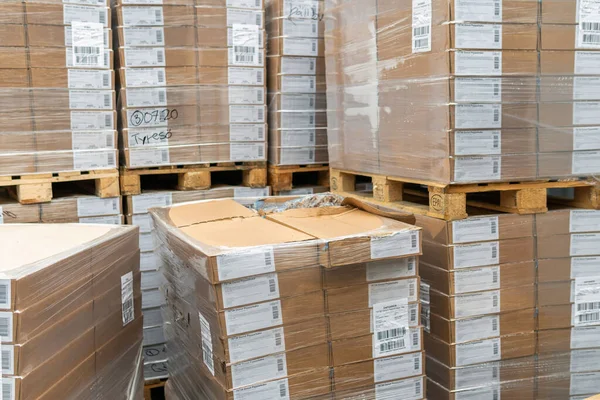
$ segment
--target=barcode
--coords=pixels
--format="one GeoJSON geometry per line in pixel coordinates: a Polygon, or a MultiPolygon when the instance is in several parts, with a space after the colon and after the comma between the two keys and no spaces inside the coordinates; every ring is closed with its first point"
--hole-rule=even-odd
{"type": "Polygon", "coordinates": [[[494,96],[498,96],[499,94],[500,85],[496,83],[496,84],[493,85],[493,92],[494,96]]]}
{"type": "Polygon", "coordinates": [[[255,6],[258,7],[260,7],[261,3],[260,4],[261,0],[256,0],[255,2],[255,6]]]}
{"type": "Polygon", "coordinates": [[[234,51],[237,53],[250,53],[255,54],[257,51],[256,47],[250,46],[234,46],[234,51]]]}
{"type": "Polygon", "coordinates": [[[500,114],[499,109],[494,109],[493,120],[494,122],[498,122],[500,118],[500,114]]]}
{"type": "Polygon", "coordinates": [[[260,88],[257,92],[257,102],[263,103],[262,102],[264,101],[263,94],[263,90],[261,89],[260,88]]]}
{"type": "Polygon", "coordinates": [[[115,165],[114,155],[113,153],[109,153],[107,156],[107,166],[111,166],[115,165]]]}
{"type": "Polygon", "coordinates": [[[412,322],[416,322],[417,316],[417,310],[415,309],[411,309],[410,312],[410,321],[412,322]]]}
{"type": "Polygon", "coordinates": [[[253,54],[235,54],[235,62],[238,63],[254,63],[255,55],[253,54]]]}
{"type": "Polygon", "coordinates": [[[109,114],[105,115],[105,127],[110,128],[112,128],[112,114],[109,114]]]}
{"type": "Polygon", "coordinates": [[[160,10],[155,10],[155,19],[157,23],[161,23],[162,21],[162,10],[158,9],[160,10]]]}
{"type": "Polygon", "coordinates": [[[492,330],[494,331],[498,331],[498,320],[494,318],[493,320],[492,318],[492,330]]]}
{"type": "Polygon", "coordinates": [[[11,400],[13,398],[12,395],[12,381],[3,382],[5,381],[3,379],[2,381],[2,398],[7,400],[11,400]]]}
{"type": "Polygon", "coordinates": [[[499,30],[495,30],[494,33],[494,41],[495,43],[499,43],[500,41],[500,32],[499,30]]]}
{"type": "Polygon", "coordinates": [[[420,369],[420,357],[418,357],[414,359],[414,370],[417,371],[420,369]]]}
{"type": "Polygon", "coordinates": [[[113,211],[117,211],[118,209],[118,200],[114,200],[113,202],[112,200],[113,210],[113,211]]]}
{"type": "Polygon", "coordinates": [[[500,66],[500,60],[499,56],[495,56],[494,59],[494,68],[495,70],[499,70],[500,66]]]}
{"type": "Polygon", "coordinates": [[[103,87],[110,87],[110,73],[104,73],[102,77],[103,87]]]}
{"type": "Polygon", "coordinates": [[[498,389],[494,389],[493,394],[493,400],[499,400],[499,396],[498,389]]]}
{"type": "Polygon", "coordinates": [[[493,280],[492,278],[493,283],[497,283],[498,281],[498,271],[493,271],[493,280]]]}
{"type": "Polygon", "coordinates": [[[316,64],[314,60],[310,60],[309,65],[309,70],[311,71],[315,71],[316,64]]]}
{"type": "Polygon", "coordinates": [[[262,16],[259,12],[256,16],[256,25],[259,25],[260,27],[262,20],[262,16]]]}
{"type": "Polygon", "coordinates": [[[163,40],[163,33],[161,29],[158,29],[156,32],[156,38],[157,44],[162,44],[163,40]]]}
{"type": "Polygon", "coordinates": [[[315,81],[312,79],[309,80],[310,84],[310,86],[309,84],[310,89],[314,89],[315,85],[315,81]]]}
{"type": "Polygon", "coordinates": [[[83,55],[85,56],[76,55],[76,58],[75,63],[78,65],[87,65],[91,66],[98,65],[99,56],[93,55],[83,55]]]}
{"type": "Polygon", "coordinates": [[[315,139],[315,137],[314,139],[315,133],[311,131],[309,134],[309,143],[314,143],[315,139]]]}
{"type": "Polygon", "coordinates": [[[419,333],[413,333],[412,342],[412,346],[418,346],[419,339],[418,334],[419,333]]]}
{"type": "MultiPolygon", "coordinates": [[[[494,136],[493,139],[493,148],[495,149],[499,148],[499,136],[494,136]]],[[[494,231],[493,233],[495,233],[494,231]]]]}
{"type": "Polygon", "coordinates": [[[394,350],[401,349],[405,347],[405,344],[404,339],[400,339],[392,341],[389,342],[381,343],[379,347],[380,352],[389,352],[394,350]]]}
{"type": "Polygon", "coordinates": [[[420,39],[415,39],[414,42],[414,47],[415,49],[419,49],[428,48],[429,44],[429,38],[422,38],[420,39]]]}
{"type": "Polygon", "coordinates": [[[416,234],[412,234],[411,237],[411,248],[416,248],[417,246],[417,236],[416,234]]]}
{"type": "Polygon", "coordinates": [[[258,70],[257,73],[257,84],[262,84],[263,82],[263,72],[262,70],[258,70]]]}
{"type": "Polygon", "coordinates": [[[378,341],[390,339],[400,337],[405,335],[407,330],[405,327],[401,327],[403,328],[396,328],[390,329],[385,331],[377,332],[377,339],[378,341]]]}
{"type": "Polygon", "coordinates": [[[496,379],[498,376],[499,368],[496,366],[495,365],[492,369],[492,378],[496,379]]]}
{"type": "MultiPolygon", "coordinates": [[[[494,246],[492,248],[492,259],[496,259],[497,257],[497,248],[498,247],[494,246]]],[[[497,172],[497,162],[494,162],[494,171],[497,172]]]]}
{"type": "Polygon", "coordinates": [[[104,97],[104,106],[107,107],[111,107],[112,103],[111,95],[109,94],[105,94],[104,97]]]}
{"type": "Polygon", "coordinates": [[[258,129],[258,136],[260,140],[264,139],[264,127],[260,126],[258,129]]]}
{"type": "Polygon", "coordinates": [[[277,362],[277,368],[279,372],[282,372],[284,370],[284,366],[283,359],[278,359],[277,362]]]}
{"type": "MultiPolygon", "coordinates": [[[[281,383],[279,388],[280,394],[280,398],[285,398],[287,395],[287,389],[285,383],[281,383]]],[[[256,0],[258,1],[260,0],[256,0]]]]}
{"type": "Polygon", "coordinates": [[[312,26],[312,31],[313,35],[315,33],[317,33],[317,23],[313,23],[312,26]]]}
{"type": "Polygon", "coordinates": [[[412,282],[410,285],[409,283],[409,297],[413,297],[415,294],[415,286],[412,282]]]}
{"type": "Polygon", "coordinates": [[[213,363],[212,356],[212,351],[204,341],[202,341],[202,354],[203,360],[208,367],[212,368],[213,363]]]}
{"type": "Polygon", "coordinates": [[[309,108],[314,108],[315,104],[315,98],[313,97],[309,97],[309,108]]]}
{"type": "MultiPolygon", "coordinates": [[[[415,267],[415,260],[414,258],[410,258],[408,262],[408,269],[409,271],[413,271],[415,267]]],[[[416,235],[415,238],[416,240],[416,235]]]]}
{"type": "Polygon", "coordinates": [[[258,122],[260,122],[264,121],[264,112],[263,108],[259,108],[257,111],[257,118],[258,122]]]}
{"type": "Polygon", "coordinates": [[[583,42],[585,43],[600,44],[600,35],[596,34],[584,34],[583,37],[583,42]]]}
{"type": "Polygon", "coordinates": [[[311,149],[309,151],[309,161],[314,161],[314,151],[315,150],[311,149]]]}
{"type": "MultiPolygon", "coordinates": [[[[493,164],[493,174],[497,174],[499,171],[499,165],[498,161],[494,161],[493,164]]],[[[493,254],[496,254],[496,248],[493,248],[492,251],[492,256],[493,258],[497,257],[493,254]]]]}
{"type": "Polygon", "coordinates": [[[282,345],[282,340],[281,333],[276,333],[275,336],[275,344],[277,347],[282,345]]]}
{"type": "Polygon", "coordinates": [[[269,279],[269,289],[270,293],[274,293],[276,291],[276,287],[275,280],[273,279],[269,279]]]}
{"type": "Polygon", "coordinates": [[[310,126],[314,125],[314,120],[315,116],[314,115],[310,115],[309,118],[309,124],[310,126]]]}
{"type": "Polygon", "coordinates": [[[415,383],[415,394],[419,395],[421,392],[421,381],[419,380],[418,379],[415,383]]]}
{"type": "Polygon", "coordinates": [[[8,304],[8,285],[0,285],[0,304],[8,304]]]}
{"type": "Polygon", "coordinates": [[[279,318],[279,309],[277,305],[273,305],[275,306],[272,306],[272,316],[274,320],[280,319],[279,318]]]}
{"type": "Polygon", "coordinates": [[[162,162],[166,162],[165,163],[169,161],[169,150],[165,149],[161,151],[161,154],[162,162]]]}
{"type": "Polygon", "coordinates": [[[112,134],[107,134],[106,139],[106,147],[110,148],[114,147],[113,138],[113,134],[111,133],[112,134]]]}
{"type": "Polygon", "coordinates": [[[600,23],[596,22],[582,22],[581,24],[581,28],[584,30],[589,31],[600,31],[600,23]]]}
{"type": "Polygon", "coordinates": [[[104,65],[105,67],[109,67],[109,53],[105,52],[104,55],[104,65]]]}
{"type": "Polygon", "coordinates": [[[271,252],[266,252],[265,255],[265,266],[269,267],[272,266],[273,263],[272,262],[271,252]]]}
{"type": "Polygon", "coordinates": [[[158,72],[157,79],[158,83],[164,83],[165,79],[164,72],[163,70],[158,70],[158,72]]]}
{"type": "Polygon", "coordinates": [[[316,51],[316,42],[313,42],[312,45],[312,52],[315,53],[316,51]]]}
{"type": "Polygon", "coordinates": [[[577,311],[588,311],[593,310],[600,309],[600,302],[591,302],[587,303],[581,303],[577,304],[577,311]]]}
{"type": "Polygon", "coordinates": [[[106,15],[105,11],[101,11],[99,14],[99,23],[104,24],[106,23],[106,15]]]}
{"type": "Polygon", "coordinates": [[[493,307],[497,307],[498,305],[498,296],[494,295],[493,298],[493,307]]]}
{"type": "Polygon", "coordinates": [[[166,102],[166,91],[164,90],[159,90],[158,93],[158,97],[159,103],[163,104],[164,103],[166,102]]]}
{"type": "Polygon", "coordinates": [[[580,315],[578,317],[580,323],[583,322],[597,321],[600,320],[600,312],[594,312],[596,313],[592,313],[580,315]]]}
{"type": "Polygon", "coordinates": [[[500,16],[500,0],[494,3],[494,15],[496,16],[500,16]]]}
{"type": "Polygon", "coordinates": [[[6,351],[2,351],[2,361],[1,359],[2,366],[2,370],[5,371],[9,370],[10,368],[10,354],[8,350],[6,351]]]}
{"type": "Polygon", "coordinates": [[[430,27],[428,26],[421,26],[423,27],[419,27],[413,28],[413,35],[416,36],[421,36],[429,34],[430,30],[430,27]]]}
{"type": "Polygon", "coordinates": [[[494,355],[498,355],[499,351],[499,344],[496,342],[494,342],[493,345],[493,353],[494,355]]]}
{"type": "Polygon", "coordinates": [[[258,148],[258,157],[260,158],[264,157],[264,149],[262,146],[258,148]]]}
{"type": "Polygon", "coordinates": [[[157,63],[161,64],[162,63],[164,62],[164,53],[162,49],[157,52],[157,63]]]}

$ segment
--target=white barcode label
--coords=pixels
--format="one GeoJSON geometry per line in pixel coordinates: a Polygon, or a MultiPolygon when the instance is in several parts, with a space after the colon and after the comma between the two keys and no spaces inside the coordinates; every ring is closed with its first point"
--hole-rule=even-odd
{"type": "Polygon", "coordinates": [[[502,52],[498,51],[455,51],[455,75],[474,75],[478,76],[483,75],[496,76],[502,74],[502,52]]]}
{"type": "Polygon", "coordinates": [[[393,399],[412,400],[417,400],[423,398],[423,393],[424,377],[415,377],[417,378],[406,379],[383,383],[375,384],[375,398],[372,400],[389,400],[393,399]]]}
{"type": "Polygon", "coordinates": [[[241,24],[233,24],[231,32],[232,44],[229,57],[231,65],[263,65],[263,57],[264,53],[259,50],[259,42],[260,32],[257,25],[241,24]]]}
{"type": "Polygon", "coordinates": [[[455,369],[455,378],[454,383],[457,390],[470,388],[480,386],[482,381],[487,383],[485,384],[496,385],[500,382],[500,372],[498,363],[490,363],[488,364],[482,364],[455,369]]]}
{"type": "Polygon", "coordinates": [[[296,57],[283,57],[280,59],[281,65],[281,74],[310,75],[316,75],[316,58],[296,57]]]}
{"type": "Polygon", "coordinates": [[[500,394],[501,390],[499,386],[486,386],[482,387],[468,388],[467,390],[456,392],[455,396],[455,400],[500,400],[500,394]]]}
{"type": "Polygon", "coordinates": [[[429,304],[430,302],[430,285],[426,283],[422,282],[420,284],[420,302],[429,304]]]}
{"type": "Polygon", "coordinates": [[[489,314],[498,313],[500,310],[500,291],[497,290],[483,292],[457,295],[454,299],[454,306],[455,317],[459,318],[468,317],[485,314],[489,314]]]}
{"type": "Polygon", "coordinates": [[[413,276],[416,274],[416,257],[408,257],[410,258],[405,258],[385,260],[367,263],[366,270],[366,282],[403,278],[413,276]]]}
{"type": "Polygon", "coordinates": [[[233,400],[263,400],[267,399],[278,400],[290,400],[289,393],[289,385],[287,379],[283,379],[279,380],[248,386],[243,388],[233,390],[233,400]]]}
{"type": "Polygon", "coordinates": [[[317,96],[314,94],[280,94],[281,110],[284,111],[309,111],[314,112],[316,109],[316,102],[317,96]]]}
{"type": "MultiPolygon", "coordinates": [[[[65,47],[72,47],[73,45],[73,35],[72,26],[66,26],[64,27],[65,31],[65,35],[64,33],[65,40],[64,45],[65,43],[65,47]]],[[[110,47],[109,36],[109,29],[103,28],[103,47],[106,49],[110,47]]]]}
{"type": "Polygon", "coordinates": [[[286,75],[281,77],[281,93],[316,93],[316,76],[291,76],[286,75]]]}
{"type": "Polygon", "coordinates": [[[240,187],[234,187],[234,198],[241,198],[264,197],[269,195],[269,187],[263,188],[240,187]]]}
{"type": "Polygon", "coordinates": [[[591,75],[600,74],[600,53],[596,52],[575,51],[574,70],[574,74],[579,75],[591,75]]]}
{"type": "Polygon", "coordinates": [[[592,305],[600,302],[600,277],[596,276],[594,277],[587,277],[575,278],[572,287],[571,300],[577,304],[592,305]]]}
{"type": "Polygon", "coordinates": [[[225,310],[226,331],[228,335],[234,335],[253,331],[277,326],[283,324],[281,302],[278,300],[267,303],[262,303],[229,310],[225,310]]]}
{"type": "Polygon", "coordinates": [[[139,7],[123,7],[121,8],[123,23],[124,26],[141,26],[164,25],[163,7],[153,6],[155,7],[141,6],[139,7]]]}
{"type": "Polygon", "coordinates": [[[409,312],[407,299],[403,298],[395,301],[374,304],[372,313],[373,317],[373,358],[385,355],[391,355],[406,352],[410,345],[409,340],[408,320],[409,312]]]}
{"type": "Polygon", "coordinates": [[[431,0],[412,0],[412,52],[415,53],[426,52],[431,51],[431,41],[432,37],[431,33],[432,21],[432,4],[431,0]]]}
{"type": "Polygon", "coordinates": [[[104,43],[104,28],[103,24],[92,22],[88,22],[72,21],[71,33],[72,35],[72,65],[75,67],[103,67],[104,43]]]}
{"type": "Polygon", "coordinates": [[[284,329],[280,327],[239,336],[235,336],[228,339],[229,353],[232,364],[233,363],[285,351],[285,346],[284,329]]]}
{"type": "Polygon", "coordinates": [[[124,41],[125,46],[165,46],[165,36],[163,27],[123,27],[124,41]]]}
{"type": "Polygon", "coordinates": [[[455,19],[459,21],[486,22],[502,22],[502,0],[481,0],[477,1],[469,0],[455,0],[455,11],[456,15],[455,19]]]}
{"type": "Polygon", "coordinates": [[[138,107],[161,106],[167,106],[167,88],[128,88],[126,91],[127,107],[138,107]]]}
{"type": "MultiPolygon", "coordinates": [[[[1,348],[1,368],[0,372],[5,375],[12,375],[15,373],[14,362],[14,346],[10,345],[2,345],[1,348]]],[[[7,398],[0,396],[0,400],[7,398]]]]}
{"type": "Polygon", "coordinates": [[[282,21],[283,27],[283,36],[289,37],[319,38],[319,22],[315,20],[289,19],[283,19],[282,21]]]}
{"type": "Polygon", "coordinates": [[[258,9],[262,9],[262,4],[263,4],[262,0],[227,0],[226,3],[227,7],[240,8],[258,9]]]}
{"type": "Polygon", "coordinates": [[[593,150],[600,149],[600,127],[573,127],[573,150],[593,150]]]}
{"type": "Polygon", "coordinates": [[[68,89],[108,89],[112,88],[112,76],[110,71],[86,70],[80,70],[68,69],[68,89]]]}
{"type": "Polygon", "coordinates": [[[598,337],[600,337],[600,326],[585,326],[583,327],[575,327],[571,328],[570,343],[570,348],[572,349],[591,348],[597,346],[598,337]]]}
{"type": "Polygon", "coordinates": [[[129,148],[129,163],[131,167],[157,166],[160,165],[170,165],[170,157],[169,148],[129,148]]]}
{"type": "Polygon", "coordinates": [[[288,112],[287,110],[279,113],[281,128],[285,129],[304,128],[316,128],[316,112],[288,112]]]}
{"type": "Polygon", "coordinates": [[[417,279],[404,279],[406,280],[401,280],[369,284],[368,288],[369,296],[369,307],[373,307],[375,304],[393,301],[405,298],[410,302],[414,302],[417,301],[417,279]]]}
{"type": "Polygon", "coordinates": [[[114,129],[114,114],[110,111],[103,111],[99,112],[91,111],[71,111],[70,115],[71,117],[71,130],[95,130],[114,129]]]}
{"type": "Polygon", "coordinates": [[[501,356],[501,343],[500,338],[496,338],[492,339],[484,340],[456,345],[456,366],[463,366],[478,363],[494,361],[500,360],[501,356]]]}
{"type": "Polygon", "coordinates": [[[272,247],[264,247],[256,249],[250,248],[244,251],[228,253],[217,256],[217,267],[219,279],[221,281],[241,278],[256,275],[273,272],[275,271],[274,251],[272,247]]]}
{"type": "Polygon", "coordinates": [[[228,67],[228,85],[264,85],[264,68],[238,67],[228,67]]]}
{"type": "Polygon", "coordinates": [[[154,243],[153,236],[151,233],[140,233],[139,238],[139,243],[140,251],[143,252],[152,252],[156,249],[154,248],[156,247],[154,243]]]}
{"type": "Polygon", "coordinates": [[[120,197],[112,198],[105,198],[88,197],[84,198],[77,198],[77,217],[102,216],[120,214],[120,197]]]}
{"type": "Polygon", "coordinates": [[[600,151],[579,151],[573,152],[572,165],[572,173],[578,175],[583,175],[596,174],[600,172],[600,151]]]}
{"type": "Polygon", "coordinates": [[[227,26],[232,27],[237,24],[246,25],[256,25],[262,28],[263,24],[262,11],[227,8],[227,26]]]}
{"type": "Polygon", "coordinates": [[[499,219],[497,215],[493,217],[472,217],[462,220],[452,222],[452,233],[453,243],[459,244],[462,243],[497,240],[499,239],[499,219]]]}
{"type": "Polygon", "coordinates": [[[166,57],[164,48],[141,47],[137,48],[132,47],[124,48],[125,67],[157,67],[166,65],[166,57]]]}
{"type": "Polygon", "coordinates": [[[455,131],[455,147],[454,152],[456,156],[473,155],[496,155],[501,154],[501,130],[486,130],[484,131],[455,131]]]}
{"type": "Polygon", "coordinates": [[[265,123],[265,107],[261,105],[229,105],[229,123],[265,123]]]}
{"type": "Polygon", "coordinates": [[[459,157],[455,158],[454,167],[454,177],[456,182],[467,182],[484,181],[497,180],[501,179],[502,173],[501,162],[502,160],[500,156],[483,156],[479,157],[459,157]]]}
{"type": "MultiPolygon", "coordinates": [[[[0,309],[11,309],[12,305],[12,288],[10,279],[0,279],[0,309]]],[[[0,206],[0,224],[2,224],[2,210],[0,206]]]]}
{"type": "Polygon", "coordinates": [[[314,146],[316,143],[316,129],[300,129],[298,130],[283,130],[279,131],[281,144],[283,146],[297,146],[301,147],[306,146],[314,146]]]}
{"type": "Polygon", "coordinates": [[[319,52],[319,43],[318,39],[305,38],[283,37],[283,55],[288,56],[318,56],[319,52]]]}
{"type": "Polygon", "coordinates": [[[580,0],[578,3],[578,10],[577,19],[578,21],[576,47],[579,48],[600,48],[600,7],[597,0],[580,0]]]}
{"type": "Polygon", "coordinates": [[[97,54],[89,52],[85,53],[85,51],[90,49],[85,48],[75,49],[79,51],[79,57],[74,57],[74,47],[65,48],[65,66],[70,69],[75,68],[98,68],[105,69],[112,68],[111,59],[111,52],[107,50],[100,54],[97,54]],[[96,60],[98,63],[90,63],[90,60],[96,60]],[[75,61],[82,65],[79,66],[75,65],[75,61]]]}
{"type": "Polygon", "coordinates": [[[2,400],[16,400],[16,378],[8,377],[3,377],[2,380],[2,400]]]}
{"type": "Polygon", "coordinates": [[[79,218],[78,222],[82,224],[99,224],[118,225],[122,225],[122,220],[120,215],[112,215],[110,216],[105,216],[85,217],[79,218]]]}
{"type": "Polygon", "coordinates": [[[454,96],[456,102],[484,102],[501,101],[502,83],[502,78],[455,78],[455,92],[454,96]]]}
{"type": "Polygon", "coordinates": [[[91,170],[96,169],[117,168],[116,151],[107,151],[73,151],[73,168],[76,170],[91,170]]]}
{"type": "Polygon", "coordinates": [[[153,227],[152,217],[148,214],[137,214],[131,216],[132,220],[132,224],[139,227],[140,229],[140,233],[149,233],[152,231],[153,227]]]}
{"type": "Polygon", "coordinates": [[[396,232],[392,234],[384,236],[375,236],[371,237],[370,245],[371,257],[373,259],[377,259],[419,254],[421,252],[419,231],[406,231],[404,232],[396,232]]]}
{"type": "Polygon", "coordinates": [[[374,380],[375,383],[405,378],[423,374],[422,353],[416,353],[414,354],[409,354],[383,358],[373,360],[374,380]]]}
{"type": "Polygon", "coordinates": [[[315,162],[315,148],[311,147],[307,148],[279,148],[280,158],[279,163],[283,165],[306,164],[311,164],[315,162]]]}
{"type": "Polygon", "coordinates": [[[133,212],[135,214],[141,214],[148,213],[149,208],[160,207],[164,207],[169,206],[173,204],[172,197],[172,193],[158,193],[156,194],[149,194],[135,195],[131,197],[133,212]]]}
{"type": "Polygon", "coordinates": [[[499,289],[500,287],[500,270],[499,266],[492,266],[494,267],[474,268],[454,271],[454,292],[457,294],[472,292],[484,290],[499,289]]]}
{"type": "Polygon", "coordinates": [[[582,256],[599,255],[600,251],[600,233],[589,233],[585,234],[571,234],[570,253],[571,256],[582,256]]]}
{"type": "Polygon", "coordinates": [[[570,395],[589,394],[596,393],[600,392],[600,372],[590,372],[588,373],[583,373],[571,374],[570,379],[570,395]]]}
{"type": "Polygon", "coordinates": [[[461,24],[455,24],[455,33],[456,49],[502,49],[502,25],[492,24],[461,24]]]}
{"type": "Polygon", "coordinates": [[[247,161],[251,161],[264,160],[266,155],[265,154],[265,148],[264,143],[230,143],[230,160],[238,162],[247,161]]]}
{"type": "Polygon", "coordinates": [[[1,205],[0,208],[0,224],[3,224],[4,222],[4,213],[1,205]]]}
{"type": "Polygon", "coordinates": [[[501,128],[502,124],[502,104],[457,104],[455,107],[455,129],[469,129],[492,128],[501,128]]]}
{"type": "Polygon", "coordinates": [[[0,312],[0,339],[1,343],[11,343],[13,340],[13,312],[0,312]]]}
{"type": "Polygon", "coordinates": [[[573,125],[600,125],[600,102],[573,102],[573,125]]]}
{"type": "Polygon", "coordinates": [[[231,366],[232,387],[235,388],[273,379],[278,379],[287,376],[287,362],[285,353],[274,355],[242,362],[231,366]]]}
{"type": "MultiPolygon", "coordinates": [[[[158,269],[159,264],[159,260],[157,255],[152,252],[148,252],[144,253],[140,253],[140,270],[143,271],[147,271],[154,270],[158,269]]],[[[144,320],[146,320],[146,315],[145,313],[144,320]]]]}
{"type": "Polygon", "coordinates": [[[583,350],[575,350],[571,351],[570,358],[570,373],[583,372],[594,371],[598,369],[597,366],[600,359],[600,349],[587,349],[583,350]]]}
{"type": "Polygon", "coordinates": [[[265,125],[261,124],[229,124],[230,132],[230,141],[234,142],[243,141],[264,141],[266,136],[265,133],[265,125]]]}
{"type": "Polygon", "coordinates": [[[241,104],[246,105],[257,104],[255,105],[265,104],[265,98],[264,87],[255,87],[233,86],[228,87],[229,100],[229,104],[241,104]]]}
{"type": "Polygon", "coordinates": [[[458,245],[453,247],[453,252],[454,268],[456,269],[499,264],[499,242],[493,242],[477,243],[465,245],[458,245]]]}
{"type": "Polygon", "coordinates": [[[250,277],[239,280],[223,283],[221,286],[223,305],[225,308],[229,308],[264,301],[276,299],[280,297],[278,278],[277,273],[250,277]]]}
{"type": "Polygon", "coordinates": [[[72,150],[83,150],[106,149],[113,149],[116,147],[115,138],[115,131],[72,131],[72,150]]]}
{"type": "Polygon", "coordinates": [[[109,90],[69,90],[69,109],[81,109],[104,110],[113,110],[113,92],[109,90]]]}
{"type": "Polygon", "coordinates": [[[600,99],[600,77],[573,77],[573,100],[596,100],[600,99]]]}
{"type": "Polygon", "coordinates": [[[161,5],[163,4],[163,0],[121,0],[122,5],[123,4],[133,4],[148,5],[152,4],[153,5],[161,5]]]}
{"type": "Polygon", "coordinates": [[[65,4],[63,7],[63,21],[64,25],[71,25],[75,22],[90,23],[98,23],[108,28],[108,9],[103,7],[76,5],[69,5],[65,4]]]}
{"type": "Polygon", "coordinates": [[[129,272],[121,277],[121,288],[122,310],[122,321],[124,326],[133,321],[134,319],[133,281],[133,272],[129,272]]]}
{"type": "Polygon", "coordinates": [[[204,365],[209,369],[210,373],[214,376],[215,374],[213,354],[212,337],[211,329],[210,324],[206,318],[199,311],[199,316],[201,337],[201,341],[202,357],[204,365]]]}
{"type": "Polygon", "coordinates": [[[571,269],[570,278],[572,279],[584,277],[593,277],[598,275],[598,266],[600,266],[600,256],[594,257],[571,257],[571,269]]]}
{"type": "Polygon", "coordinates": [[[137,87],[160,86],[166,86],[166,72],[165,68],[145,68],[141,69],[130,68],[125,69],[126,83],[127,87],[137,87]]]}
{"type": "Polygon", "coordinates": [[[573,233],[600,231],[600,211],[592,210],[570,210],[570,232],[573,233]]]}
{"type": "Polygon", "coordinates": [[[455,342],[459,343],[483,339],[500,336],[500,320],[499,315],[490,315],[492,316],[487,316],[465,319],[460,319],[455,321],[455,342]]]}

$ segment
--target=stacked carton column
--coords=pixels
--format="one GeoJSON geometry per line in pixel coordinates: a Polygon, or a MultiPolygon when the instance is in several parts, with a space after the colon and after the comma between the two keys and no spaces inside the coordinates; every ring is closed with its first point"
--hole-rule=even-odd
{"type": "Polygon", "coordinates": [[[558,209],[536,216],[538,271],[538,393],[538,399],[563,399],[572,396],[588,397],[600,391],[598,380],[600,376],[600,351],[598,341],[600,337],[600,270],[598,266],[600,251],[600,212],[576,209],[558,209]]]}
{"type": "Polygon", "coordinates": [[[266,135],[264,23],[264,8],[261,1],[205,1],[179,0],[162,5],[149,0],[145,2],[122,0],[116,8],[119,51],[118,61],[120,85],[120,121],[124,165],[128,168],[225,162],[266,161],[266,135]]]}
{"type": "Polygon", "coordinates": [[[1,25],[3,41],[1,47],[3,63],[0,81],[4,121],[0,143],[0,175],[15,175],[115,168],[117,164],[114,80],[112,68],[113,55],[111,48],[110,15],[107,1],[74,1],[66,4],[56,1],[22,1],[3,2],[1,25]]]}
{"type": "Polygon", "coordinates": [[[420,275],[428,293],[423,306],[426,319],[425,349],[427,358],[428,395],[435,399],[487,398],[493,399],[504,398],[533,399],[535,391],[535,366],[536,335],[535,285],[534,218],[530,215],[503,214],[468,218],[460,221],[448,222],[428,217],[417,217],[417,225],[423,228],[424,241],[420,275]]]}
{"type": "Polygon", "coordinates": [[[323,4],[323,0],[269,0],[267,6],[267,31],[269,35],[268,67],[269,71],[268,85],[269,99],[269,162],[274,165],[320,164],[328,162],[327,143],[327,127],[325,81],[324,45],[323,4]]]}

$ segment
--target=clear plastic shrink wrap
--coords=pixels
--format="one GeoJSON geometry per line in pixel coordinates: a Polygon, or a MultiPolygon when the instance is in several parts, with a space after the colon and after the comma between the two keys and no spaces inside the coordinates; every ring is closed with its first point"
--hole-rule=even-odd
{"type": "Polygon", "coordinates": [[[0,3],[0,105],[3,124],[0,133],[0,176],[8,176],[69,171],[114,169],[118,166],[113,59],[110,6],[108,0],[76,0],[65,2],[58,0],[7,0],[0,3]]]}
{"type": "Polygon", "coordinates": [[[597,0],[325,0],[325,54],[327,77],[328,135],[331,164],[334,168],[410,179],[424,182],[457,183],[528,180],[589,176],[600,172],[600,37],[600,12],[597,0]]]}
{"type": "Polygon", "coordinates": [[[129,168],[225,162],[266,161],[266,140],[267,136],[264,9],[263,0],[174,0],[157,2],[152,0],[117,0],[113,9],[116,41],[118,46],[116,66],[119,84],[119,112],[122,164],[129,168]]]}
{"type": "Polygon", "coordinates": [[[142,353],[142,321],[138,239],[136,228],[82,224],[14,224],[0,226],[0,240],[3,246],[0,255],[1,274],[0,285],[0,331],[2,359],[2,399],[9,400],[42,399],[89,400],[104,399],[143,400],[142,353]]]}
{"type": "Polygon", "coordinates": [[[411,215],[378,212],[358,203],[342,203],[342,198],[330,194],[296,198],[266,198],[251,202],[226,199],[189,203],[151,210],[166,279],[167,303],[164,307],[167,347],[170,354],[167,395],[181,400],[203,398],[212,399],[425,399],[423,336],[420,320],[418,262],[421,251],[420,229],[401,221],[415,222],[411,215]]]}

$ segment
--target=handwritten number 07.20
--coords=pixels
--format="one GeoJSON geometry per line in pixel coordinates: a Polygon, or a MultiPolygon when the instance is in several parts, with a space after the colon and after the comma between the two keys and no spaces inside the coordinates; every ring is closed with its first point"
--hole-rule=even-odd
{"type": "Polygon", "coordinates": [[[178,111],[175,109],[163,109],[161,110],[145,111],[141,110],[137,110],[131,115],[130,120],[130,124],[135,127],[143,125],[150,124],[158,122],[164,122],[169,120],[173,120],[178,118],[178,111]]]}

